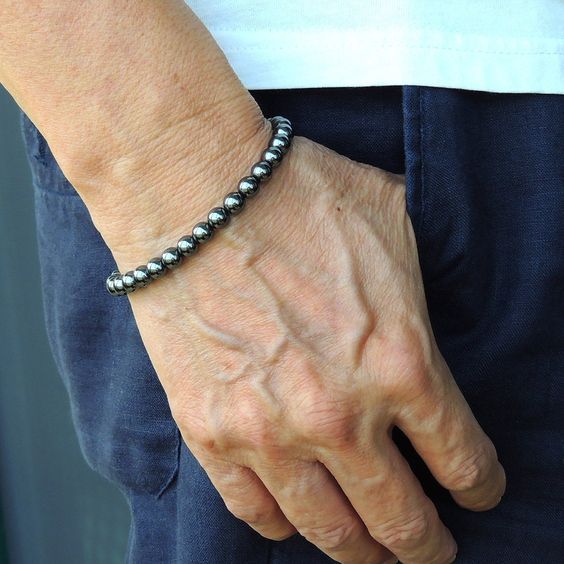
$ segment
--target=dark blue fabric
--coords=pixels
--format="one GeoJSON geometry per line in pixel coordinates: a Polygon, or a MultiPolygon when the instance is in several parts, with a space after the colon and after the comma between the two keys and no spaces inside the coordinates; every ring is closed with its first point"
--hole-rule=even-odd
{"type": "MultiPolygon", "coordinates": [[[[266,115],[283,114],[292,119],[298,132],[356,160],[406,174],[409,213],[415,228],[432,323],[439,346],[479,421],[495,443],[508,475],[508,490],[501,504],[493,511],[477,514],[458,508],[447,493],[436,484],[401,433],[395,437],[460,546],[457,562],[515,564],[564,561],[564,97],[547,95],[506,95],[418,87],[390,88],[335,88],[252,92],[266,115]]],[[[181,441],[162,390],[138,334],[127,300],[117,300],[104,293],[103,277],[113,266],[111,255],[90,220],[87,210],[56,164],[45,141],[25,115],[21,118],[33,173],[47,327],[57,364],[68,390],[75,423],[85,457],[95,469],[119,485],[130,503],[133,516],[128,559],[131,563],[250,564],[320,564],[331,561],[299,536],[279,543],[264,540],[243,523],[230,516],[207,477],[181,441]]]]}

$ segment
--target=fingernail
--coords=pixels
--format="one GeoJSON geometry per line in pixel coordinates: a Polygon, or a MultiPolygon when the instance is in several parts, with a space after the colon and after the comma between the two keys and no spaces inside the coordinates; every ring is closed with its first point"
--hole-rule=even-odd
{"type": "Polygon", "coordinates": [[[454,546],[453,547],[451,560],[449,562],[451,563],[455,561],[457,556],[458,551],[458,547],[456,543],[454,541],[454,546]]]}

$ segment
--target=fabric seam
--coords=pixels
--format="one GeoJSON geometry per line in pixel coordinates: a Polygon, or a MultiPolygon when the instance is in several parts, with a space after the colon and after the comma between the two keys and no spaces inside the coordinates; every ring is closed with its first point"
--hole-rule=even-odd
{"type": "Polygon", "coordinates": [[[425,222],[424,222],[426,210],[425,185],[425,175],[424,152],[424,93],[422,88],[418,88],[419,108],[419,147],[420,169],[420,194],[419,199],[420,213],[418,223],[418,232],[422,240],[424,237],[424,233],[423,233],[425,222]]]}

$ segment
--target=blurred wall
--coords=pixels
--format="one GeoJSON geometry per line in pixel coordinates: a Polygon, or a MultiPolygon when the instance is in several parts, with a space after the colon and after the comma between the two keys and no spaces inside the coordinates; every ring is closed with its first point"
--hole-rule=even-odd
{"type": "Polygon", "coordinates": [[[14,564],[116,564],[124,562],[129,522],[129,512],[124,498],[112,485],[91,471],[82,458],[72,426],[66,392],[54,368],[44,331],[33,210],[31,181],[19,127],[19,110],[7,93],[0,87],[0,502],[0,562],[14,564]]]}

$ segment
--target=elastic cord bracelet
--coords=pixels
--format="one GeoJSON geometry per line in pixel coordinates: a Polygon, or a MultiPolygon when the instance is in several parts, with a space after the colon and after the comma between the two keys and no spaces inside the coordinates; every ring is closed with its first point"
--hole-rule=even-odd
{"type": "Polygon", "coordinates": [[[221,206],[212,208],[207,215],[207,221],[198,222],[192,229],[191,234],[183,236],[178,242],[176,246],[165,249],[161,256],[150,259],[147,263],[123,274],[118,271],[113,271],[106,281],[106,287],[109,293],[114,296],[126,295],[146,286],[163,275],[169,270],[177,267],[183,259],[194,254],[202,244],[210,240],[216,230],[224,227],[230,222],[230,217],[241,212],[247,199],[257,194],[262,183],[266,182],[271,176],[274,168],[278,166],[291,145],[293,134],[292,125],[287,118],[280,116],[268,118],[272,128],[272,134],[267,148],[263,151],[261,159],[252,165],[249,175],[239,180],[237,190],[226,195],[221,206]]]}

